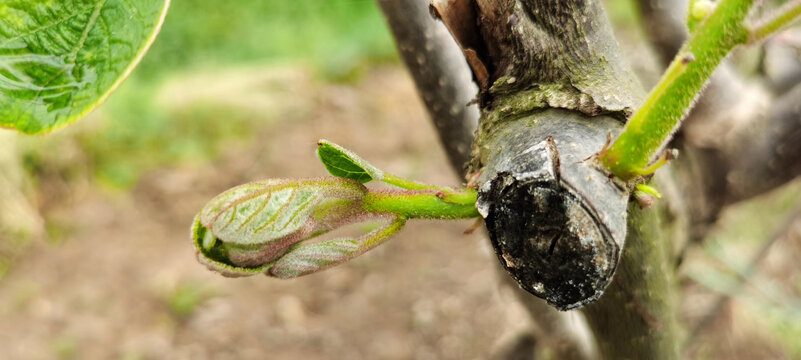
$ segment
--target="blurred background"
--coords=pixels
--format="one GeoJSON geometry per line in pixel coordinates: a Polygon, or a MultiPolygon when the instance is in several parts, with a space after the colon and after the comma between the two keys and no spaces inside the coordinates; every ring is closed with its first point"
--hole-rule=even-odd
{"type": "MultiPolygon", "coordinates": [[[[317,139],[324,137],[353,150],[381,168],[401,176],[443,185],[459,185],[458,175],[451,171],[411,82],[400,63],[384,20],[372,0],[262,0],[240,1],[174,0],[161,34],[137,70],[105,104],[74,125],[42,137],[0,132],[0,359],[482,359],[530,325],[523,310],[497,281],[495,256],[480,234],[462,235],[472,222],[411,222],[401,234],[387,244],[344,266],[288,282],[264,277],[225,279],[196,263],[188,232],[193,215],[214,195],[237,184],[272,177],[319,177],[326,173],[313,154],[317,139]]],[[[682,267],[682,318],[691,323],[704,316],[720,293],[734,297],[695,339],[694,356],[701,359],[801,358],[801,269],[795,260],[801,256],[801,230],[772,244],[755,272],[747,273],[748,264],[801,196],[799,181],[728,210],[705,244],[690,250],[682,267]]],[[[623,47],[647,87],[659,77],[657,62],[644,42],[633,5],[628,1],[608,1],[608,9],[623,47]]],[[[756,67],[753,51],[734,54],[745,73],[756,67]]]]}

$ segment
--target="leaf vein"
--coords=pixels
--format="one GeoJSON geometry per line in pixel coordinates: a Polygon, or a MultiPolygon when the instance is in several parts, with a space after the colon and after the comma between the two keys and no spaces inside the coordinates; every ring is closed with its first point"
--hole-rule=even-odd
{"type": "Polygon", "coordinates": [[[74,12],[63,18],[53,22],[36,28],[26,33],[15,36],[7,39],[0,43],[0,48],[3,48],[10,43],[14,41],[34,34],[39,32],[59,25],[72,19],[81,14],[88,9],[88,7],[84,7],[78,9],[74,12]]]}

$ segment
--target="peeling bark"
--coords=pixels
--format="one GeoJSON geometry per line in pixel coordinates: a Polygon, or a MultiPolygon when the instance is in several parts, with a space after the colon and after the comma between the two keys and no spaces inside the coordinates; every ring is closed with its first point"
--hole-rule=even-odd
{"type": "Polygon", "coordinates": [[[562,310],[577,308],[597,299],[611,279],[624,244],[626,227],[626,204],[630,190],[610,180],[592,158],[622,126],[621,122],[643,95],[631,71],[621,58],[609,24],[599,3],[595,1],[499,1],[477,0],[476,5],[479,31],[487,49],[484,60],[491,73],[491,87],[482,91],[482,115],[475,143],[471,168],[478,176],[480,187],[478,208],[486,220],[491,240],[501,263],[523,288],[562,310]]]}
{"type": "Polygon", "coordinates": [[[606,18],[594,16],[602,11],[600,1],[565,1],[543,0],[520,1],[506,0],[477,0],[480,30],[488,51],[486,62],[491,74],[488,101],[526,90],[526,95],[544,98],[548,103],[545,107],[577,110],[589,115],[605,113],[625,113],[631,111],[638,102],[640,90],[628,67],[624,66],[616,43],[610,36],[611,30],[606,18]]]}

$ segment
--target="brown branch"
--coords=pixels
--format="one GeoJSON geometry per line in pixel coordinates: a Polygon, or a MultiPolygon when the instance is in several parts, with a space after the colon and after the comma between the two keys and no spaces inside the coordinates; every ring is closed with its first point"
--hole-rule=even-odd
{"type": "Polygon", "coordinates": [[[801,109],[798,105],[801,100],[801,86],[796,86],[792,91],[773,101],[770,108],[766,123],[762,124],[761,128],[753,127],[748,134],[741,137],[745,144],[740,147],[742,151],[731,155],[731,169],[728,176],[728,201],[733,202],[749,198],[766,192],[784,184],[794,179],[801,174],[801,109]]]}
{"type": "Polygon", "coordinates": [[[645,34],[658,54],[663,66],[667,66],[673,59],[688,36],[686,21],[688,2],[680,0],[638,0],[637,3],[641,15],[642,23],[646,28],[645,34]]]}

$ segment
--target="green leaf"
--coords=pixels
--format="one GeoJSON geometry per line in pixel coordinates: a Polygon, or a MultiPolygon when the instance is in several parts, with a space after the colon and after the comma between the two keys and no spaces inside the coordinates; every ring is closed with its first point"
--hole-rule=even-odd
{"type": "Polygon", "coordinates": [[[354,153],[335,144],[326,140],[320,140],[318,143],[317,153],[321,161],[324,165],[331,175],[350,179],[365,183],[374,180],[382,180],[384,177],[384,173],[364,160],[354,153]]]}
{"type": "Polygon", "coordinates": [[[127,76],[138,63],[154,39],[166,14],[169,0],[0,0],[0,127],[14,128],[26,133],[38,133],[50,131],[68,124],[86,114],[103,101],[127,76]]]}
{"type": "Polygon", "coordinates": [[[215,236],[228,244],[238,244],[247,247],[262,244],[268,244],[301,230],[311,232],[314,228],[303,228],[311,224],[315,226],[344,217],[355,211],[362,211],[358,203],[364,195],[366,190],[363,185],[349,180],[333,178],[309,180],[269,180],[242,185],[231,189],[217,196],[202,209],[199,215],[200,222],[206,227],[213,230],[215,236]],[[341,200],[351,206],[338,207],[332,212],[331,200],[341,200]]]}
{"type": "Polygon", "coordinates": [[[384,225],[368,233],[356,238],[339,238],[320,242],[302,243],[293,248],[276,261],[268,271],[271,276],[287,279],[301,276],[319,271],[348,261],[353,258],[359,256],[385,242],[402,229],[406,223],[406,219],[402,217],[394,217],[386,220],[384,225]]]}

